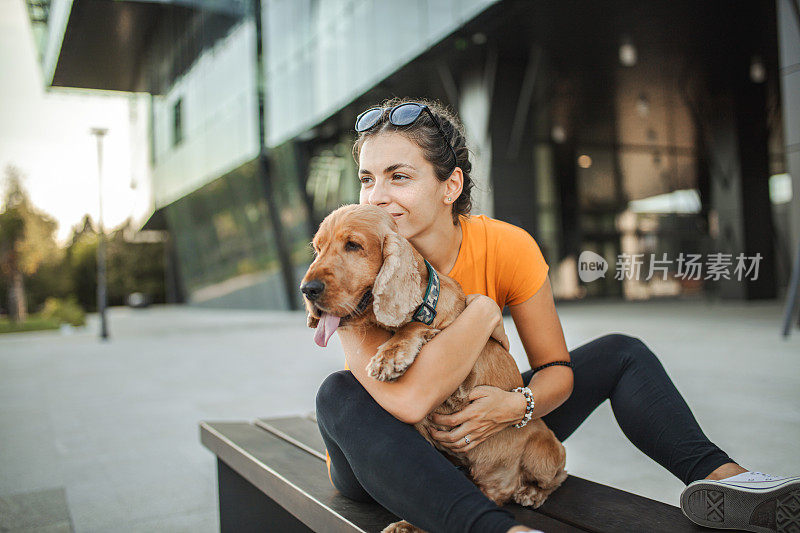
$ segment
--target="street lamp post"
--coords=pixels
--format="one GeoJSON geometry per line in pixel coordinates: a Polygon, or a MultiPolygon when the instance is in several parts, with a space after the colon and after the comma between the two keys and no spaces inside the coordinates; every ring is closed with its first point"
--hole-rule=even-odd
{"type": "Polygon", "coordinates": [[[105,244],[105,233],[103,221],[102,198],[102,145],[103,139],[109,129],[105,128],[91,128],[91,134],[95,136],[97,141],[98,186],[99,204],[99,236],[97,252],[97,300],[98,312],[100,319],[100,337],[103,341],[108,339],[108,334],[106,314],[106,303],[107,299],[106,292],[106,267],[105,244]]]}

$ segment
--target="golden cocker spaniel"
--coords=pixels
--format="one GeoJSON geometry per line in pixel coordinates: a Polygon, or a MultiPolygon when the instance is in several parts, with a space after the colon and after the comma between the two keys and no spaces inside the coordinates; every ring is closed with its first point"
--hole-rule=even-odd
{"type": "MultiPolygon", "coordinates": [[[[379,207],[367,205],[346,205],[336,210],[324,219],[313,240],[316,256],[301,284],[308,315],[308,326],[316,328],[315,341],[324,347],[336,329],[355,326],[384,328],[394,335],[380,347],[367,366],[368,375],[376,379],[386,381],[397,380],[413,362],[423,345],[455,319],[466,307],[465,294],[455,280],[439,273],[440,291],[435,318],[430,326],[411,319],[422,302],[428,283],[428,270],[422,257],[406,239],[398,234],[397,227],[391,216],[379,207]]],[[[467,452],[455,453],[441,446],[429,435],[428,428],[452,429],[435,425],[426,418],[414,427],[432,444],[452,457],[455,463],[467,466],[472,479],[485,495],[500,505],[512,499],[522,505],[537,507],[566,479],[564,447],[541,419],[532,420],[522,428],[506,428],[467,452]]],[[[447,414],[459,411],[467,405],[469,392],[478,385],[489,385],[508,390],[524,385],[512,355],[493,339],[489,339],[470,374],[452,395],[434,411],[447,414]]],[[[389,527],[385,531],[419,531],[403,521],[389,527]]]]}

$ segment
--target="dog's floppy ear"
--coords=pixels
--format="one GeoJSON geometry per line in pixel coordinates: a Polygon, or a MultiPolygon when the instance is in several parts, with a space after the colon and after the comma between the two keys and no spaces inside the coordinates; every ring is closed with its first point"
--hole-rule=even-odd
{"type": "Polygon", "coordinates": [[[420,291],[421,279],[418,266],[415,259],[412,246],[406,239],[401,237],[396,233],[391,231],[384,237],[383,248],[383,264],[377,276],[372,290],[374,299],[373,306],[373,311],[378,322],[389,327],[397,327],[408,322],[416,309],[422,303],[422,295],[420,291]]]}

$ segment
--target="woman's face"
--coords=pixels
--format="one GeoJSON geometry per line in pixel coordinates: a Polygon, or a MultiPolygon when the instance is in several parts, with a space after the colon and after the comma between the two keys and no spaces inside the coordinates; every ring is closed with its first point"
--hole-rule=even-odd
{"type": "Polygon", "coordinates": [[[379,206],[393,215],[400,234],[410,240],[422,233],[444,218],[452,223],[451,206],[444,202],[446,184],[437,179],[432,165],[424,156],[418,145],[401,134],[395,133],[384,133],[369,137],[362,144],[359,161],[359,178],[361,182],[360,203],[379,206]]]}

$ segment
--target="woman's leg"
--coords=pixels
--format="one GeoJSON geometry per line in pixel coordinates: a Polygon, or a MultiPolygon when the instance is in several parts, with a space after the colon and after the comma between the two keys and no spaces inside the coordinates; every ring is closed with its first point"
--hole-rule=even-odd
{"type": "Polygon", "coordinates": [[[375,501],[363,487],[355,476],[343,452],[323,428],[323,424],[319,422],[319,409],[317,409],[318,425],[325,444],[329,459],[329,473],[331,481],[340,493],[350,499],[365,502],[373,502],[375,501]]]}
{"type": "MultiPolygon", "coordinates": [[[[704,435],[691,411],[662,366],[656,355],[639,339],[621,334],[610,334],[597,338],[569,352],[574,365],[574,386],[572,394],[566,402],[542,418],[560,440],[565,440],[605,399],[610,399],[612,409],[622,431],[636,447],[668,470],[686,484],[705,477],[722,465],[733,461],[704,435]]],[[[523,374],[523,380],[528,384],[532,377],[532,370],[523,374]]]]}
{"type": "Polygon", "coordinates": [[[349,371],[339,371],[326,378],[317,394],[317,422],[331,458],[331,476],[335,486],[346,496],[361,500],[372,498],[398,516],[425,530],[435,532],[471,532],[504,533],[518,524],[509,512],[497,506],[482,494],[476,486],[418,433],[413,426],[399,421],[378,404],[349,371]]]}

